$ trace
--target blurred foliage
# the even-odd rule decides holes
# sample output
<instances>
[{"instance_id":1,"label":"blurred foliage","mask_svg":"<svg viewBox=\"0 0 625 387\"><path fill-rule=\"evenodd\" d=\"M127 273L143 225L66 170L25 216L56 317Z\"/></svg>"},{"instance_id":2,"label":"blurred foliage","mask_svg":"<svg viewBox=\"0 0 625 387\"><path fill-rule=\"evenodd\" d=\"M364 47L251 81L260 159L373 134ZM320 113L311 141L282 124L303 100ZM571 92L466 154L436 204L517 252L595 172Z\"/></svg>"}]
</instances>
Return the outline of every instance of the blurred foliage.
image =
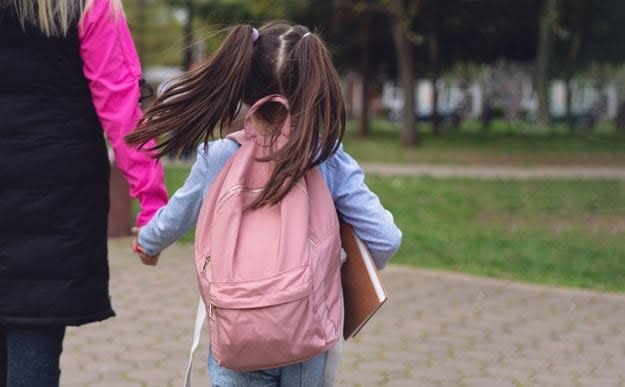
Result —
<instances>
[{"instance_id":1,"label":"blurred foliage","mask_svg":"<svg viewBox=\"0 0 625 387\"><path fill-rule=\"evenodd\" d=\"M259 0L128 0L124 3L144 66L164 65L181 66L184 61L185 46L192 48L194 58L202 58L216 50L224 36L226 27L239 23L250 23L257 26L274 19L284 19L305 25L321 34L332 52L335 65L341 74L353 70L364 76L366 86L385 79L398 79L398 58L411 54L410 64L401 67L411 69L415 78L439 78L449 74L467 79L479 74L481 66L504 60L523 64L532 69L535 80L547 80L555 77L567 79L583 77L600 82L611 80L623 85L623 64L625 60L625 39L621 38L621 30L625 16L625 0L549 0L556 6L543 13L545 0ZM535 88L539 95L539 107L545 111L548 82L537 82ZM401 31L405 37L397 41L393 34L393 26L399 23L407 27ZM416 132L416 125L407 122L402 129L403 134ZM619 107L620 127L625 127L625 104ZM540 17L549 19L543 26L549 33L538 34ZM186 24L188 9L192 9L192 25ZM538 51L543 53L540 67L536 65ZM406 140L408 136L401 138L406 145L414 143ZM411 87L402 83L401 87L408 91ZM361 127L368 127L363 117ZM411 42L406 47L405 39Z\"/></svg>"},{"instance_id":2,"label":"blurred foliage","mask_svg":"<svg viewBox=\"0 0 625 387\"><path fill-rule=\"evenodd\" d=\"M374 72L395 76L395 55L390 31L392 17L389 0L257 0L126 0L124 4L139 49L146 64L174 65L180 63L182 47L185 10L189 3L193 5L195 38L208 42L210 37L227 26L238 23L251 23L257 26L270 19L285 19L304 24L321 32L334 52L338 68L357 68L361 48L362 25L365 19L370 33L369 49L373 52L371 67ZM458 62L489 63L502 59L529 63L536 57L537 26L542 0L515 1L511 0L416 0L420 6L411 26L416 60L415 70L423 75L428 69L428 35L434 28L439 36L439 63L444 70L455 69ZM590 64L621 63L625 58L625 39L621 38L621 30L625 15L625 0L560 0L554 27L555 37L551 72L557 71L569 60L570 48L576 32L581 35L580 45L574 66L577 71L588 71Z\"/></svg>"},{"instance_id":3,"label":"blurred foliage","mask_svg":"<svg viewBox=\"0 0 625 387\"><path fill-rule=\"evenodd\" d=\"M123 2L126 15L139 53L144 66L162 65L167 66L179 66L182 59L183 33L182 24L180 18L180 13L170 7L166 0L128 0Z\"/></svg>"}]
</instances>

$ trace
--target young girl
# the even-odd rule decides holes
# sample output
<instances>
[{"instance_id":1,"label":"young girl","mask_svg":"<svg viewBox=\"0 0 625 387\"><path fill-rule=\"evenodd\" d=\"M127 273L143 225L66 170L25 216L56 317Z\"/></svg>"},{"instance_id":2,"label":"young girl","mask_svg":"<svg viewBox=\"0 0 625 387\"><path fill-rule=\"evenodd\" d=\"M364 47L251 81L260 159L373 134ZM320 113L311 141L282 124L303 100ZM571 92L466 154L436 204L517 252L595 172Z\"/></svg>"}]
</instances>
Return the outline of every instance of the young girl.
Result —
<instances>
[{"instance_id":1,"label":"young girl","mask_svg":"<svg viewBox=\"0 0 625 387\"><path fill-rule=\"evenodd\" d=\"M400 246L401 233L394 223L392 215L384 209L377 197L364 183L364 174L357 164L343 149L340 143L345 129L345 110L338 77L326 48L321 39L305 27L280 22L268 24L257 30L248 25L239 25L233 28L216 54L203 65L180 78L160 96L146 113L138 129L126 138L131 145L142 146L149 140L160 137L165 138L156 148L161 156L169 152L179 151L189 144L202 141L195 163L184 185L147 225L139 231L135 249L145 264L156 264L159 253L194 225L207 190L230 156L237 151L240 145L229 139L210 141L217 126L221 133L231 126L242 105L250 106L263 97L275 94L284 95L290 107L292 129L284 145L272 153L267 161L272 163L274 172L253 206L271 205L280 201L309 168L318 167L326 182L340 216L354 227L357 234L369 247L379 268L383 267ZM209 355L209 372L213 386L229 385L244 386L250 385L323 386L327 359L327 352L310 359L285 367L247 372L240 372L220 367ZM253 116L254 125L267 135L277 138L285 114L270 104L265 104Z\"/></svg>"}]
</instances>

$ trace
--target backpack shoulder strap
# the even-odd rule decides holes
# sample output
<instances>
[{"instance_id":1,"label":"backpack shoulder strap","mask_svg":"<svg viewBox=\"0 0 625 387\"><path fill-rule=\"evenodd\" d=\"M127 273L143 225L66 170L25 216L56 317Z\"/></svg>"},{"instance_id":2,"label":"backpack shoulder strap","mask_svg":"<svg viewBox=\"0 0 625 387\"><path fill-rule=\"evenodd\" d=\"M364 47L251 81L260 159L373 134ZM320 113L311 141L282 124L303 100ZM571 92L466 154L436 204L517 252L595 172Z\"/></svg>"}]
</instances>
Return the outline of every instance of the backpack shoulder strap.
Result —
<instances>
[{"instance_id":1,"label":"backpack shoulder strap","mask_svg":"<svg viewBox=\"0 0 625 387\"><path fill-rule=\"evenodd\" d=\"M184 387L191 387L191 376L193 357L195 351L199 345L201 334L201 330L207 315L205 305L201 297L200 297L196 315L196 319L194 329L194 334L192 344L190 350L187 367L185 371L184 383Z\"/></svg>"},{"instance_id":2,"label":"backpack shoulder strap","mask_svg":"<svg viewBox=\"0 0 625 387\"><path fill-rule=\"evenodd\" d=\"M287 111L287 116L280 131L282 139L288 138L291 128L291 121L290 110L288 102L284 96L277 94L273 94L264 97L255 102L250 108L245 115L243 129L239 131L230 134L226 137L242 145L243 145L255 139L256 145L266 145L265 141L266 137L261 133L257 129L253 124L252 118L255 112L263 105L270 102L278 103L284 106ZM283 141L277 141L280 143Z\"/></svg>"},{"instance_id":3,"label":"backpack shoulder strap","mask_svg":"<svg viewBox=\"0 0 625 387\"><path fill-rule=\"evenodd\" d=\"M242 145L251 139L247 136L244 129L230 133L225 137L235 142L239 145Z\"/></svg>"}]
</instances>

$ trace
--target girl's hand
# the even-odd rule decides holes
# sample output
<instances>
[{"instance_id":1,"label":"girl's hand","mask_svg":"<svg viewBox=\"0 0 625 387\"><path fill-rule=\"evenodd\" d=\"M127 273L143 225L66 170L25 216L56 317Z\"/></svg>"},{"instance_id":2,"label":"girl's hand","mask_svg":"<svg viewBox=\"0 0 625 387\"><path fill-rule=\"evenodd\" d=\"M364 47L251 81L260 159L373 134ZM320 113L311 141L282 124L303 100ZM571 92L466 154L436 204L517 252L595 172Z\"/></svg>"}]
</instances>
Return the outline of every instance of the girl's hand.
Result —
<instances>
[{"instance_id":1,"label":"girl's hand","mask_svg":"<svg viewBox=\"0 0 625 387\"><path fill-rule=\"evenodd\" d=\"M160 254L154 255L156 256L151 256L146 254L138 243L137 238L134 238L132 242L132 251L136 253L141 260L144 265L153 266L157 265ZM137 235L139 230L138 228L133 228L132 231Z\"/></svg>"}]
</instances>

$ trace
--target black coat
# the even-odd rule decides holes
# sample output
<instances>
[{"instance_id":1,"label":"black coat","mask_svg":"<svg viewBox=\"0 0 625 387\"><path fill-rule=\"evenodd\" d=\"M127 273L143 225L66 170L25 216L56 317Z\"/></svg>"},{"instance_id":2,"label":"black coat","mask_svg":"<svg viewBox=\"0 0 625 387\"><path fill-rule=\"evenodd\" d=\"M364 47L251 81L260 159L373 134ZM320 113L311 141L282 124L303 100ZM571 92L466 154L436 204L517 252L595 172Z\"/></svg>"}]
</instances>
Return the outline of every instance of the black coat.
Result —
<instances>
[{"instance_id":1,"label":"black coat","mask_svg":"<svg viewBox=\"0 0 625 387\"><path fill-rule=\"evenodd\" d=\"M24 33L12 11L0 8L0 326L27 326L78 325L113 317L108 291L107 230L109 164L101 126L92 103L87 81L83 75L77 31L74 26L66 38L47 38L30 27Z\"/></svg>"}]
</instances>

